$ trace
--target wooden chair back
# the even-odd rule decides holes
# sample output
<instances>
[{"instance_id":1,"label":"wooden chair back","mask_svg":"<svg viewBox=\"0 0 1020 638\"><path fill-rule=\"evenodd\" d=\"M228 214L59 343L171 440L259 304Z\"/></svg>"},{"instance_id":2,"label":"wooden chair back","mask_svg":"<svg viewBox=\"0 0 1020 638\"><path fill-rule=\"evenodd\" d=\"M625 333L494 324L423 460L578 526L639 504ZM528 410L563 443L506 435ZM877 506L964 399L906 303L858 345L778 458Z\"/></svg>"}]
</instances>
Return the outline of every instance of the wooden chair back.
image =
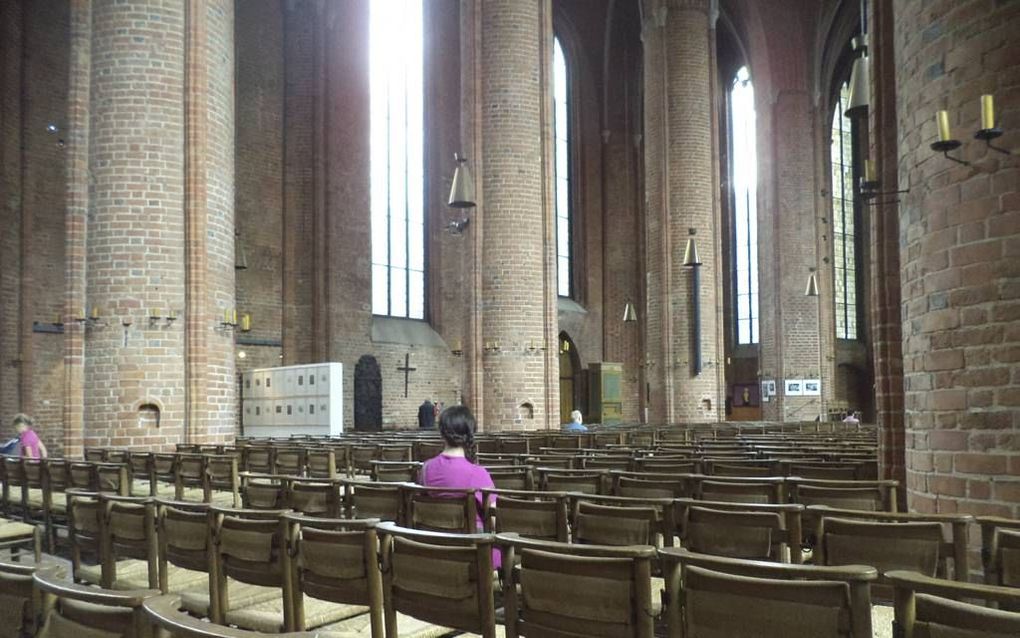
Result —
<instances>
[{"instance_id":1,"label":"wooden chair back","mask_svg":"<svg viewBox=\"0 0 1020 638\"><path fill-rule=\"evenodd\" d=\"M217 625L198 618L186 611L181 610L181 597L174 595L162 595L146 599L142 605L147 620L161 632L156 635L177 638L317 638L322 635L320 631L276 633L270 634Z\"/></svg>"},{"instance_id":2,"label":"wooden chair back","mask_svg":"<svg viewBox=\"0 0 1020 638\"><path fill-rule=\"evenodd\" d=\"M344 505L347 518L377 518L381 520L398 522L403 521L404 507L404 499L400 488L405 483L371 483L363 481L343 480L344 492Z\"/></svg>"},{"instance_id":3,"label":"wooden chair back","mask_svg":"<svg viewBox=\"0 0 1020 638\"><path fill-rule=\"evenodd\" d=\"M286 495L285 502L286 506L296 512L310 516L329 518L340 518L342 513L342 501L339 482L311 479L294 478L286 481Z\"/></svg>"},{"instance_id":4,"label":"wooden chair back","mask_svg":"<svg viewBox=\"0 0 1020 638\"><path fill-rule=\"evenodd\" d=\"M275 452L275 456L273 466L273 470L275 474L286 476L303 476L305 471L306 463L306 450L302 447L278 447Z\"/></svg>"},{"instance_id":5,"label":"wooden chair back","mask_svg":"<svg viewBox=\"0 0 1020 638\"><path fill-rule=\"evenodd\" d=\"M370 472L371 480L379 482L417 482L420 474L422 463L411 461L394 461L374 460L370 462Z\"/></svg>"},{"instance_id":6,"label":"wooden chair back","mask_svg":"<svg viewBox=\"0 0 1020 638\"><path fill-rule=\"evenodd\" d=\"M66 638L74 636L84 636L90 638L153 638L153 631L141 606L145 600L159 595L159 591L149 590L116 591L80 585L61 579L54 571L41 569L32 574L34 585L41 593L45 621L36 638Z\"/></svg>"},{"instance_id":7,"label":"wooden chair back","mask_svg":"<svg viewBox=\"0 0 1020 638\"><path fill-rule=\"evenodd\" d=\"M738 505L743 509L727 508L716 508L704 502L695 502L683 508L683 532L682 543L685 548L697 553L736 558L791 562L790 547L800 557L799 536L792 540L782 511L764 509L750 510L753 505ZM758 508L780 508L785 506L762 505Z\"/></svg>"},{"instance_id":8,"label":"wooden chair back","mask_svg":"<svg viewBox=\"0 0 1020 638\"><path fill-rule=\"evenodd\" d=\"M210 505L206 503L184 502L156 499L156 524L158 547L159 579L159 590L164 593L170 593L170 567L200 572L212 573ZM216 580L210 576L209 615L219 615L216 596L211 593Z\"/></svg>"},{"instance_id":9,"label":"wooden chair back","mask_svg":"<svg viewBox=\"0 0 1020 638\"><path fill-rule=\"evenodd\" d=\"M785 638L789 636L809 636L820 638L872 638L870 584L878 576L874 568L853 565L836 568L775 563L700 555L678 548L665 548L659 551L666 579L667 621L670 636L745 636L749 627L753 627L755 636L761 638Z\"/></svg>"},{"instance_id":10,"label":"wooden chair back","mask_svg":"<svg viewBox=\"0 0 1020 638\"><path fill-rule=\"evenodd\" d=\"M400 635L398 613L440 626L477 634L485 638L495 638L495 598L493 588L493 548L496 536L489 534L447 534L402 528L390 523L382 523L377 526L382 539L381 549L386 635L394 638Z\"/></svg>"},{"instance_id":11,"label":"wooden chair back","mask_svg":"<svg viewBox=\"0 0 1020 638\"><path fill-rule=\"evenodd\" d=\"M40 569L49 569L58 577L63 577L63 571L56 563L36 563L0 562L0 619L0 638L22 638L26 636L35 636L38 629L38 621L42 611L40 595L33 585L33 574Z\"/></svg>"},{"instance_id":12,"label":"wooden chair back","mask_svg":"<svg viewBox=\"0 0 1020 638\"><path fill-rule=\"evenodd\" d=\"M101 586L113 589L118 581L117 571L118 561L127 558L137 559L147 563L148 581L145 586L150 589L159 589L158 544L155 526L155 501L150 497L137 498L100 494L102 549L102 577Z\"/></svg>"},{"instance_id":13,"label":"wooden chair back","mask_svg":"<svg viewBox=\"0 0 1020 638\"><path fill-rule=\"evenodd\" d=\"M787 482L791 501L807 506L816 505L840 509L880 512L897 512L896 490L898 481L851 481L790 478Z\"/></svg>"},{"instance_id":14,"label":"wooden chair back","mask_svg":"<svg viewBox=\"0 0 1020 638\"><path fill-rule=\"evenodd\" d=\"M283 630L290 630L294 627L291 591L287 576L285 532L286 527L281 515L287 511L247 510L214 507L211 507L213 574L216 585L210 589L217 599L217 613L211 617L214 622L224 624L231 609L228 587L228 578L241 583L281 589L283 602Z\"/></svg>"},{"instance_id":15,"label":"wooden chair back","mask_svg":"<svg viewBox=\"0 0 1020 638\"><path fill-rule=\"evenodd\" d=\"M568 542L568 524L569 500L567 493L510 490L498 489L496 490L482 490L484 512L483 517L487 531L498 533L516 533L522 537L561 542Z\"/></svg>"},{"instance_id":16,"label":"wooden chair back","mask_svg":"<svg viewBox=\"0 0 1020 638\"><path fill-rule=\"evenodd\" d=\"M490 466L486 468L489 473L495 487L500 489L530 491L534 489L534 479L531 466Z\"/></svg>"},{"instance_id":17,"label":"wooden chair back","mask_svg":"<svg viewBox=\"0 0 1020 638\"><path fill-rule=\"evenodd\" d=\"M439 532L472 534L478 532L477 525L479 506L478 499L479 493L476 489L432 488L407 484L401 487L405 501L406 522L409 528Z\"/></svg>"},{"instance_id":18,"label":"wooden chair back","mask_svg":"<svg viewBox=\"0 0 1020 638\"><path fill-rule=\"evenodd\" d=\"M939 555L944 542L941 523L929 521L897 522L846 519L826 516L822 518L814 559L817 564L826 565L862 564L874 566L882 575L889 571L906 569L930 576L945 574L944 557Z\"/></svg>"},{"instance_id":19,"label":"wooden chair back","mask_svg":"<svg viewBox=\"0 0 1020 638\"><path fill-rule=\"evenodd\" d=\"M275 448L271 446L257 445L248 445L242 448L242 466L244 471L252 473L273 474L274 455Z\"/></svg>"},{"instance_id":20,"label":"wooden chair back","mask_svg":"<svg viewBox=\"0 0 1020 638\"><path fill-rule=\"evenodd\" d=\"M85 461L98 462L102 462L106 460L106 452L105 448L96 448L85 448L83 452L83 458Z\"/></svg>"},{"instance_id":21,"label":"wooden chair back","mask_svg":"<svg viewBox=\"0 0 1020 638\"><path fill-rule=\"evenodd\" d=\"M208 501L207 494L208 490L206 474L207 456L199 453L183 453L178 455L175 476L176 497L180 500L197 500ZM202 494L197 498L187 496Z\"/></svg>"},{"instance_id":22,"label":"wooden chair back","mask_svg":"<svg viewBox=\"0 0 1020 638\"><path fill-rule=\"evenodd\" d=\"M614 495L623 497L646 498L679 498L691 496L691 481L681 476L663 473L624 473L614 472L611 476L613 486L612 490Z\"/></svg>"},{"instance_id":23,"label":"wooden chair back","mask_svg":"<svg viewBox=\"0 0 1020 638\"><path fill-rule=\"evenodd\" d=\"M102 547L103 517L98 493L71 489L67 493L68 535L72 566L72 575L75 580L81 580L82 574L83 556L90 556L97 564L101 564L103 555Z\"/></svg>"},{"instance_id":24,"label":"wooden chair back","mask_svg":"<svg viewBox=\"0 0 1020 638\"><path fill-rule=\"evenodd\" d=\"M303 598L307 596L335 603L367 606L371 624L371 638L382 638L384 632L382 575L379 568L378 540L376 531L377 519L338 520L286 514L285 518L290 571L289 577L294 589L294 615L295 627L300 630L306 627Z\"/></svg>"},{"instance_id":25,"label":"wooden chair back","mask_svg":"<svg viewBox=\"0 0 1020 638\"><path fill-rule=\"evenodd\" d=\"M272 475L258 475L245 473L240 476L241 506L246 509L273 510L285 509L287 505L287 477Z\"/></svg>"},{"instance_id":26,"label":"wooden chair back","mask_svg":"<svg viewBox=\"0 0 1020 638\"><path fill-rule=\"evenodd\" d=\"M205 455L205 481L203 487L204 501L211 501L214 493L230 493L232 507L240 507L240 496L239 491L240 483L237 458L233 455L224 455Z\"/></svg>"},{"instance_id":27,"label":"wooden chair back","mask_svg":"<svg viewBox=\"0 0 1020 638\"><path fill-rule=\"evenodd\" d=\"M97 490L101 493L108 493L123 496L129 496L131 491L131 482L129 468L126 463L107 463L95 463L95 483Z\"/></svg>"},{"instance_id":28,"label":"wooden chair back","mask_svg":"<svg viewBox=\"0 0 1020 638\"><path fill-rule=\"evenodd\" d=\"M979 517L977 521L981 528L982 549L981 554L985 582L990 585L1020 587L1020 520L997 517Z\"/></svg>"},{"instance_id":29,"label":"wooden chair back","mask_svg":"<svg viewBox=\"0 0 1020 638\"><path fill-rule=\"evenodd\" d=\"M886 575L894 590L895 635L907 638L940 638L944 637L975 638L1004 638L1020 636L1020 588L986 585L933 578L909 571L892 571ZM998 605L998 610L974 603L978 600Z\"/></svg>"},{"instance_id":30,"label":"wooden chair back","mask_svg":"<svg viewBox=\"0 0 1020 638\"><path fill-rule=\"evenodd\" d=\"M536 471L539 481L539 489L544 491L565 492L576 492L586 494L605 494L608 490L608 473L600 470L570 470L539 467Z\"/></svg>"},{"instance_id":31,"label":"wooden chair back","mask_svg":"<svg viewBox=\"0 0 1020 638\"><path fill-rule=\"evenodd\" d=\"M338 470L336 449L330 448L310 448L306 450L306 472L309 477L318 478L325 478L332 479L337 477L340 472L346 472L346 465L341 466L342 469Z\"/></svg>"},{"instance_id":32,"label":"wooden chair back","mask_svg":"<svg viewBox=\"0 0 1020 638\"><path fill-rule=\"evenodd\" d=\"M756 480L749 480L739 481L734 478L722 478L718 480L706 478L698 482L697 491L698 497L704 500L756 504L777 504L784 501L784 488L782 479L761 478Z\"/></svg>"},{"instance_id":33,"label":"wooden chair back","mask_svg":"<svg viewBox=\"0 0 1020 638\"><path fill-rule=\"evenodd\" d=\"M614 547L557 543L522 538L512 534L499 534L496 540L503 549L503 595L507 636L594 636L608 638L653 638L654 616L651 591L651 574L656 550L651 546Z\"/></svg>"}]
</instances>

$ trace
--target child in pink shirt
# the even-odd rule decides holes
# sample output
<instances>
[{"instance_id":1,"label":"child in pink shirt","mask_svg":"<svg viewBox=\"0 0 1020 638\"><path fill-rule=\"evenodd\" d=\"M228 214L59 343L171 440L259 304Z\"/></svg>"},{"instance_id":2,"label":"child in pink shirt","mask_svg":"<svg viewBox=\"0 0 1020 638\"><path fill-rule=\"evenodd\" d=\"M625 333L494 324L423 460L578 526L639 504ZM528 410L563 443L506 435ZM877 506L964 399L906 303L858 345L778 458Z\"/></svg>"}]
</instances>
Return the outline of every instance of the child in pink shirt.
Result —
<instances>
[{"instance_id":1,"label":"child in pink shirt","mask_svg":"<svg viewBox=\"0 0 1020 638\"><path fill-rule=\"evenodd\" d=\"M13 424L19 436L21 449L21 456L31 458L46 458L48 454L45 446L32 428L34 422L28 415L22 414L18 414L14 417Z\"/></svg>"}]
</instances>

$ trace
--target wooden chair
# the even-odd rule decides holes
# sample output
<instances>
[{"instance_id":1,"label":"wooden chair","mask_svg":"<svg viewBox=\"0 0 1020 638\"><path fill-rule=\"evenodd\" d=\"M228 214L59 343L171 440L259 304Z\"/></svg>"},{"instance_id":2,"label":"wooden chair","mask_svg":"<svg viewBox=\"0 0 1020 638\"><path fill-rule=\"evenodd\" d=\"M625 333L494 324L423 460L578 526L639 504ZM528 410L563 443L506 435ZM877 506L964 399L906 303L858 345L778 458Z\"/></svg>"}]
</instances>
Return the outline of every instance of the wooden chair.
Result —
<instances>
[{"instance_id":1,"label":"wooden chair","mask_svg":"<svg viewBox=\"0 0 1020 638\"><path fill-rule=\"evenodd\" d=\"M486 526L486 531L497 533L515 533L523 537L567 543L569 536L568 514L569 510L569 496L565 493L496 489L494 490L481 490L483 501L483 520Z\"/></svg>"},{"instance_id":2,"label":"wooden chair","mask_svg":"<svg viewBox=\"0 0 1020 638\"><path fill-rule=\"evenodd\" d=\"M176 480L178 455L170 453L153 453L151 475L154 485L151 489L159 497L168 498L172 500L180 500L177 495Z\"/></svg>"},{"instance_id":3,"label":"wooden chair","mask_svg":"<svg viewBox=\"0 0 1020 638\"><path fill-rule=\"evenodd\" d=\"M54 570L40 569L32 575L34 586L41 592L44 623L37 638L66 638L77 636L92 638L153 638L153 631L141 606L145 600L159 595L158 591L144 590L116 591L75 584L59 577Z\"/></svg>"},{"instance_id":4,"label":"wooden chair","mask_svg":"<svg viewBox=\"0 0 1020 638\"><path fill-rule=\"evenodd\" d=\"M106 450L103 448L97 448L93 447L91 448L85 448L83 452L83 458L85 461L98 462L104 462L106 459Z\"/></svg>"},{"instance_id":5,"label":"wooden chair","mask_svg":"<svg viewBox=\"0 0 1020 638\"><path fill-rule=\"evenodd\" d=\"M735 477L728 477L717 479L704 477L696 480L695 492L698 498L703 500L739 503L776 504L784 502L785 491L784 478L754 478L742 479Z\"/></svg>"},{"instance_id":6,"label":"wooden chair","mask_svg":"<svg viewBox=\"0 0 1020 638\"><path fill-rule=\"evenodd\" d=\"M1009 519L997 517L978 517L977 521L981 528L982 547L981 554L985 582L990 585L1020 587L1020 520Z\"/></svg>"},{"instance_id":7,"label":"wooden chair","mask_svg":"<svg viewBox=\"0 0 1020 638\"><path fill-rule=\"evenodd\" d=\"M404 501L401 488L405 483L371 483L363 481L345 479L340 481L344 488L344 507L347 518L377 518L384 521L403 521L404 509Z\"/></svg>"},{"instance_id":8,"label":"wooden chair","mask_svg":"<svg viewBox=\"0 0 1020 638\"><path fill-rule=\"evenodd\" d=\"M327 481L319 479L305 478L295 478L287 480L285 486L286 492L284 501L287 507L298 513L327 518L340 518L343 510L339 482L335 480Z\"/></svg>"},{"instance_id":9,"label":"wooden chair","mask_svg":"<svg viewBox=\"0 0 1020 638\"><path fill-rule=\"evenodd\" d=\"M287 477L272 475L260 475L244 473L239 476L240 482L240 488L241 504L244 509L278 510L287 508Z\"/></svg>"},{"instance_id":10,"label":"wooden chair","mask_svg":"<svg viewBox=\"0 0 1020 638\"><path fill-rule=\"evenodd\" d=\"M530 491L534 489L534 479L531 467L527 466L486 466L495 487L500 489Z\"/></svg>"},{"instance_id":11,"label":"wooden chair","mask_svg":"<svg viewBox=\"0 0 1020 638\"><path fill-rule=\"evenodd\" d=\"M506 635L510 638L521 636L587 636L652 638L656 613L652 598L651 574L656 555L653 546L613 547L557 543L522 538L514 534L499 534L496 538L503 552L503 598L505 609Z\"/></svg>"},{"instance_id":12,"label":"wooden chair","mask_svg":"<svg viewBox=\"0 0 1020 638\"><path fill-rule=\"evenodd\" d=\"M400 488L404 498L405 517L404 521L409 528L439 532L472 534L479 532L477 521L481 519L479 512L482 506L479 502L480 494L476 489L434 488L405 484Z\"/></svg>"},{"instance_id":13,"label":"wooden chair","mask_svg":"<svg viewBox=\"0 0 1020 638\"><path fill-rule=\"evenodd\" d=\"M68 522L68 538L72 567L72 577L77 582L87 582L98 585L102 582L102 510L97 492L88 492L72 489L67 492ZM91 565L84 564L83 559L86 555L94 561Z\"/></svg>"},{"instance_id":14,"label":"wooden chair","mask_svg":"<svg viewBox=\"0 0 1020 638\"><path fill-rule=\"evenodd\" d=\"M207 455L197 453L188 453L178 454L174 477L175 485L175 499L181 501L188 501L209 502L207 484Z\"/></svg>"},{"instance_id":15,"label":"wooden chair","mask_svg":"<svg viewBox=\"0 0 1020 638\"><path fill-rule=\"evenodd\" d=\"M33 574L40 569L49 569L58 577L63 577L63 569L55 563L26 563L0 562L0 638L22 638L26 636L35 636L38 629L38 621L42 613L41 598L33 583Z\"/></svg>"},{"instance_id":16,"label":"wooden chair","mask_svg":"<svg viewBox=\"0 0 1020 638\"><path fill-rule=\"evenodd\" d=\"M295 477L304 475L307 461L306 450L301 447L285 447L276 449L273 467L273 473L278 475L291 476Z\"/></svg>"},{"instance_id":17,"label":"wooden chair","mask_svg":"<svg viewBox=\"0 0 1020 638\"><path fill-rule=\"evenodd\" d=\"M680 498L692 495L692 481L686 478L691 475L679 475L666 473L624 472L611 472L612 493L617 496L643 498Z\"/></svg>"},{"instance_id":18,"label":"wooden chair","mask_svg":"<svg viewBox=\"0 0 1020 638\"><path fill-rule=\"evenodd\" d=\"M871 481L850 481L806 479L793 477L786 479L791 501L805 505L821 505L839 509L858 510L878 512L897 512L896 489L899 485L898 481L889 480Z\"/></svg>"},{"instance_id":19,"label":"wooden chair","mask_svg":"<svg viewBox=\"0 0 1020 638\"><path fill-rule=\"evenodd\" d=\"M381 550L386 636L392 638L420 633L401 625L400 614L441 627L477 634L485 638L496 638L493 557L495 536L490 534L447 534L402 528L390 523L380 523L377 529L382 538Z\"/></svg>"},{"instance_id":20,"label":"wooden chair","mask_svg":"<svg viewBox=\"0 0 1020 638\"><path fill-rule=\"evenodd\" d=\"M413 462L413 446L408 444L400 443L395 443L389 444L385 443L378 446L378 455L377 460L396 462Z\"/></svg>"},{"instance_id":21,"label":"wooden chair","mask_svg":"<svg viewBox=\"0 0 1020 638\"><path fill-rule=\"evenodd\" d=\"M692 552L734 558L800 563L802 555L800 549L803 506L792 504L746 504L704 501L692 499L676 499L674 506L679 523L682 546Z\"/></svg>"},{"instance_id":22,"label":"wooden chair","mask_svg":"<svg viewBox=\"0 0 1020 638\"><path fill-rule=\"evenodd\" d=\"M210 505L206 503L184 502L156 499L156 523L158 546L159 588L162 593L180 595L183 607L199 617L214 616L218 615L217 598L212 591L216 583L211 551Z\"/></svg>"},{"instance_id":23,"label":"wooden chair","mask_svg":"<svg viewBox=\"0 0 1020 638\"><path fill-rule=\"evenodd\" d=\"M153 454L150 452L128 451L126 461L131 470L132 484L130 496L141 496L146 495L157 496L156 489L157 484L153 474Z\"/></svg>"},{"instance_id":24,"label":"wooden chair","mask_svg":"<svg viewBox=\"0 0 1020 638\"><path fill-rule=\"evenodd\" d=\"M0 505L5 516L21 518L25 517L25 505L27 497L26 493L27 487L25 482L24 461L21 457L3 456L2 497Z\"/></svg>"},{"instance_id":25,"label":"wooden chair","mask_svg":"<svg viewBox=\"0 0 1020 638\"><path fill-rule=\"evenodd\" d=\"M338 466L336 450L330 448L310 448L305 451L306 457L306 471L308 476L314 478L323 478L332 479L337 477L341 473L346 473L346 463Z\"/></svg>"},{"instance_id":26,"label":"wooden chair","mask_svg":"<svg viewBox=\"0 0 1020 638\"><path fill-rule=\"evenodd\" d=\"M274 461L273 456L275 449L269 446L257 445L247 445L242 448L242 457L241 466L245 472L264 474L273 474Z\"/></svg>"},{"instance_id":27,"label":"wooden chair","mask_svg":"<svg viewBox=\"0 0 1020 638\"><path fill-rule=\"evenodd\" d=\"M667 621L670 638L697 636L753 636L757 638L785 638L791 636L810 636L814 638L872 638L870 584L878 577L874 568L853 565L834 568L755 561L696 554L680 548L664 548L658 551L666 577Z\"/></svg>"},{"instance_id":28,"label":"wooden chair","mask_svg":"<svg viewBox=\"0 0 1020 638\"><path fill-rule=\"evenodd\" d=\"M317 518L287 513L284 517L287 528L287 544L290 557L289 577L293 587L294 615L295 628L302 630L308 626L304 601L310 598L351 606L351 617L364 612L364 619L344 621L346 630L355 630L354 624L362 623L359 634L379 638L384 634L382 574L379 569L378 540L376 530L378 519L344 520ZM363 631L366 621L369 631Z\"/></svg>"},{"instance_id":29,"label":"wooden chair","mask_svg":"<svg viewBox=\"0 0 1020 638\"><path fill-rule=\"evenodd\" d=\"M98 494L100 512L100 551L101 571L100 586L109 589L159 589L158 546L155 524L155 501L150 497L123 497L107 494Z\"/></svg>"},{"instance_id":30,"label":"wooden chair","mask_svg":"<svg viewBox=\"0 0 1020 638\"><path fill-rule=\"evenodd\" d=\"M203 500L221 506L236 507L240 506L238 461L235 455L205 455L205 461L203 491Z\"/></svg>"},{"instance_id":31,"label":"wooden chair","mask_svg":"<svg viewBox=\"0 0 1020 638\"><path fill-rule=\"evenodd\" d=\"M638 545L673 546L678 527L672 498L643 498L570 494L571 520L573 524L572 542L603 545Z\"/></svg>"},{"instance_id":32,"label":"wooden chair","mask_svg":"<svg viewBox=\"0 0 1020 638\"><path fill-rule=\"evenodd\" d=\"M608 472L599 470L574 470L540 467L535 470L538 477L539 489L544 491L565 492L577 492L587 494L605 494L609 491L608 478Z\"/></svg>"},{"instance_id":33,"label":"wooden chair","mask_svg":"<svg viewBox=\"0 0 1020 638\"><path fill-rule=\"evenodd\" d=\"M350 449L351 459L351 474L369 475L371 471L371 461L376 460L381 460L381 451L378 445L352 445Z\"/></svg>"},{"instance_id":34,"label":"wooden chair","mask_svg":"<svg viewBox=\"0 0 1020 638\"><path fill-rule=\"evenodd\" d=\"M378 482L417 482L421 469L422 463L410 461L392 461L374 460L370 462L370 472L371 480Z\"/></svg>"},{"instance_id":35,"label":"wooden chair","mask_svg":"<svg viewBox=\"0 0 1020 638\"><path fill-rule=\"evenodd\" d=\"M1020 635L1020 613L1003 609L1020 610L1020 589L938 579L907 571L892 571L885 575L894 588L894 635L906 638L938 638L944 636L967 638L1006 638ZM993 609L969 602L959 602L959 598L997 603L1001 609Z\"/></svg>"},{"instance_id":36,"label":"wooden chair","mask_svg":"<svg viewBox=\"0 0 1020 638\"><path fill-rule=\"evenodd\" d=\"M874 566L881 576L890 571L907 569L930 576L952 577L957 580L966 580L968 571L967 541L968 527L974 517L962 515L936 515L880 513L817 509L813 506L806 511L818 516L816 526L817 543L813 558L815 563L821 565L862 564Z\"/></svg>"},{"instance_id":37,"label":"wooden chair","mask_svg":"<svg viewBox=\"0 0 1020 638\"><path fill-rule=\"evenodd\" d=\"M445 444L439 440L425 441L423 440L414 442L413 451L413 460L420 462L424 462L442 453L445 448Z\"/></svg>"},{"instance_id":38,"label":"wooden chair","mask_svg":"<svg viewBox=\"0 0 1020 638\"><path fill-rule=\"evenodd\" d=\"M702 461L703 471L706 475L724 477L763 477L778 476L780 472L777 461L770 459L758 459L748 460L707 458Z\"/></svg>"},{"instance_id":39,"label":"wooden chair","mask_svg":"<svg viewBox=\"0 0 1020 638\"><path fill-rule=\"evenodd\" d=\"M652 456L635 459L634 464L634 471L654 473L691 474L696 474L701 472L701 461L696 459L681 457L666 457Z\"/></svg>"}]
</instances>

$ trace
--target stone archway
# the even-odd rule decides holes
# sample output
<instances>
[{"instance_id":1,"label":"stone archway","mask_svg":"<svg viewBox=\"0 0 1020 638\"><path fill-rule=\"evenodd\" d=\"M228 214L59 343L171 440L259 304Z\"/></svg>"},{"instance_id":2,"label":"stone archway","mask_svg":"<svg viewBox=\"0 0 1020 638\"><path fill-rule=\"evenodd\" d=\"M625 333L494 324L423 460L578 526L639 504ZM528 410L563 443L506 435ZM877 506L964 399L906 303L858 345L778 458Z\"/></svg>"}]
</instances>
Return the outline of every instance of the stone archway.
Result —
<instances>
[{"instance_id":1,"label":"stone archway","mask_svg":"<svg viewBox=\"0 0 1020 638\"><path fill-rule=\"evenodd\" d=\"M569 423L571 413L575 408L584 411L586 406L582 400L584 387L582 376L582 365L575 344L565 332L559 334L560 423Z\"/></svg>"},{"instance_id":2,"label":"stone archway","mask_svg":"<svg viewBox=\"0 0 1020 638\"><path fill-rule=\"evenodd\" d=\"M354 426L356 431L380 431L382 426L382 381L381 370L375 357L368 355L363 355L358 361L355 367L354 378Z\"/></svg>"}]
</instances>

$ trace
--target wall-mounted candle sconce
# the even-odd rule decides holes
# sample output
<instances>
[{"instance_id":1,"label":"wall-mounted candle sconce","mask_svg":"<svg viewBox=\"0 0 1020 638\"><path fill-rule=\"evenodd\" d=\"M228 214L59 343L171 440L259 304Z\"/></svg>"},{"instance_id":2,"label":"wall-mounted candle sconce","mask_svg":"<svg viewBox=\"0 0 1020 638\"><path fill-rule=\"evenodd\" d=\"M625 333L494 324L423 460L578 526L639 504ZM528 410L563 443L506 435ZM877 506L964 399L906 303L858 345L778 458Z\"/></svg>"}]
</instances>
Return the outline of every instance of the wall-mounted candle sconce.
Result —
<instances>
[{"instance_id":1,"label":"wall-mounted candle sconce","mask_svg":"<svg viewBox=\"0 0 1020 638\"><path fill-rule=\"evenodd\" d=\"M628 300L625 305L623 317L623 323L632 323L637 322L637 316L635 307L633 303Z\"/></svg>"},{"instance_id":2,"label":"wall-mounted candle sconce","mask_svg":"<svg viewBox=\"0 0 1020 638\"><path fill-rule=\"evenodd\" d=\"M501 349L500 345L498 341L487 341L483 348L484 352L489 353L498 353Z\"/></svg>"},{"instance_id":3,"label":"wall-mounted candle sconce","mask_svg":"<svg viewBox=\"0 0 1020 638\"><path fill-rule=\"evenodd\" d=\"M248 313L241 314L239 327L241 332L250 332L252 328L252 316Z\"/></svg>"},{"instance_id":4,"label":"wall-mounted candle sconce","mask_svg":"<svg viewBox=\"0 0 1020 638\"><path fill-rule=\"evenodd\" d=\"M177 312L171 309L166 311L165 315L163 309L158 307L149 310L148 317L150 329L158 328L161 324L166 327L170 327L177 318Z\"/></svg>"},{"instance_id":5,"label":"wall-mounted candle sconce","mask_svg":"<svg viewBox=\"0 0 1020 638\"><path fill-rule=\"evenodd\" d=\"M993 145L991 141L1001 136L1003 132L995 123L994 96L986 94L981 96L981 127L974 135L974 139L984 140L989 149L1008 155L1014 155L1010 150ZM948 155L949 151L959 148L962 144L959 140L952 138L950 130L948 110L939 110L936 115L936 120L938 128L938 140L932 143L931 147L934 151L943 153L946 158L957 163L970 166L970 162Z\"/></svg>"},{"instance_id":6,"label":"wall-mounted candle sconce","mask_svg":"<svg viewBox=\"0 0 1020 638\"><path fill-rule=\"evenodd\" d=\"M238 317L236 309L225 309L222 320L217 328L224 331L233 330L238 327Z\"/></svg>"},{"instance_id":7,"label":"wall-mounted candle sconce","mask_svg":"<svg viewBox=\"0 0 1020 638\"><path fill-rule=\"evenodd\" d=\"M453 346L451 349L451 353L455 356L459 357L463 355L463 345L461 340L458 339L453 342Z\"/></svg>"},{"instance_id":8,"label":"wall-mounted candle sconce","mask_svg":"<svg viewBox=\"0 0 1020 638\"><path fill-rule=\"evenodd\" d=\"M899 203L899 199L880 201L875 201L875 199L881 196L894 196L899 194L908 193L910 189L897 190L893 191L880 191L881 183L877 176L877 174L873 160L869 159L864 159L864 174L859 181L859 193L864 204L867 205L878 205Z\"/></svg>"},{"instance_id":9,"label":"wall-mounted candle sconce","mask_svg":"<svg viewBox=\"0 0 1020 638\"><path fill-rule=\"evenodd\" d=\"M1003 135L1003 130L996 126L994 103L994 96L987 94L981 96L981 113L982 111L981 128L974 135L975 138L986 142L987 147L992 150L1009 155L1013 154L1010 150L993 145L991 141Z\"/></svg>"},{"instance_id":10,"label":"wall-mounted candle sconce","mask_svg":"<svg viewBox=\"0 0 1020 638\"><path fill-rule=\"evenodd\" d=\"M546 350L545 346L537 344L534 340L530 340L527 345L526 350L528 354L540 354Z\"/></svg>"}]
</instances>

